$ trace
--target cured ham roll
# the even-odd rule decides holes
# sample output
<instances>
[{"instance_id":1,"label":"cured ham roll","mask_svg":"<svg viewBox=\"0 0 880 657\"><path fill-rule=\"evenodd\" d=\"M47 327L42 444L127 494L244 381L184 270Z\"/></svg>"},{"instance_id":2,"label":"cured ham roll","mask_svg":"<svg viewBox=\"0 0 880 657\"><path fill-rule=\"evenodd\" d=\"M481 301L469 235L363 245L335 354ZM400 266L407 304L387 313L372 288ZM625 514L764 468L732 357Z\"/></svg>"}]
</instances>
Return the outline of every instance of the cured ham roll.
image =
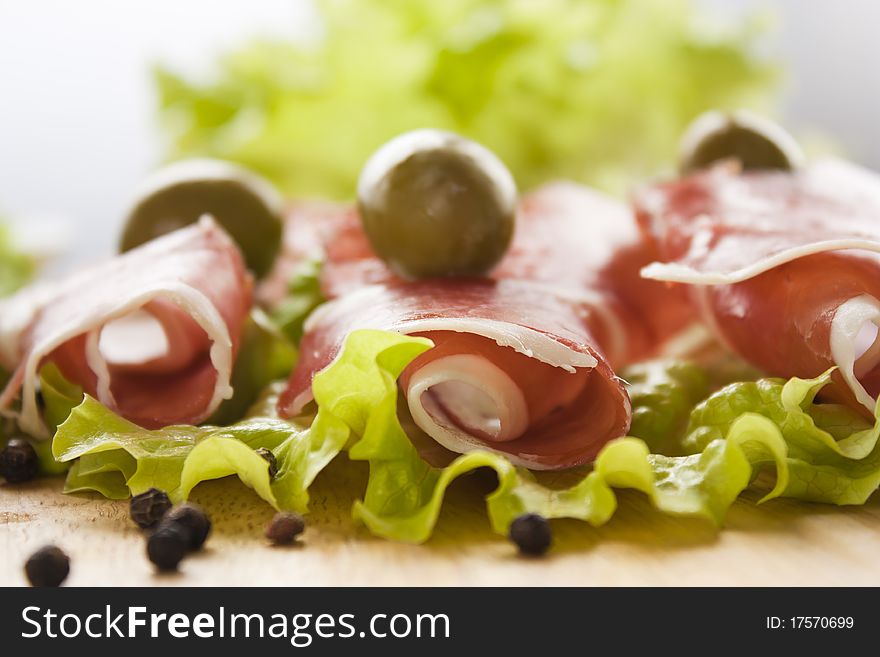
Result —
<instances>
[{"instance_id":1,"label":"cured ham roll","mask_svg":"<svg viewBox=\"0 0 880 657\"><path fill-rule=\"evenodd\" d=\"M16 417L22 430L36 437L48 437L37 403L39 367L50 362L56 364L64 376L119 414L144 427L155 428L173 424L196 424L207 418L232 393L230 378L243 324L251 305L252 283L237 246L213 220L205 216L200 222L152 241L132 251L58 281L36 284L0 302L0 364L13 374L0 398L0 410ZM20 393L20 411L11 407Z\"/></svg>"},{"instance_id":2,"label":"cured ham roll","mask_svg":"<svg viewBox=\"0 0 880 657\"><path fill-rule=\"evenodd\" d=\"M454 453L480 448L501 452L518 464L534 469L559 469L590 462L606 442L627 433L631 408L624 383L612 369L649 355L692 320L688 302L681 290L639 279L639 269L656 257L646 247L625 205L573 184L559 183L542 188L522 201L512 248L490 278L406 281L396 277L373 253L351 208L307 207L295 209L290 218L282 267L289 272L295 263L314 256L323 259L322 288L329 301L309 318L300 351L300 360L278 405L282 415L296 416L311 399L311 378L335 359L347 334L358 328L377 328L430 338L436 346L413 361L398 381L413 421L429 436ZM272 281L262 291L271 296Z\"/></svg>"},{"instance_id":3,"label":"cured ham roll","mask_svg":"<svg viewBox=\"0 0 880 657\"><path fill-rule=\"evenodd\" d=\"M638 197L636 205L640 223L660 254L660 261L644 268L643 275L649 279L688 284L694 303L720 340L736 353L773 376L815 377L833 365L838 367L830 393L833 399L872 411L880 388L880 210L880 177L854 165L829 159L795 172L742 172L728 163L674 182L649 188Z\"/></svg>"}]
</instances>

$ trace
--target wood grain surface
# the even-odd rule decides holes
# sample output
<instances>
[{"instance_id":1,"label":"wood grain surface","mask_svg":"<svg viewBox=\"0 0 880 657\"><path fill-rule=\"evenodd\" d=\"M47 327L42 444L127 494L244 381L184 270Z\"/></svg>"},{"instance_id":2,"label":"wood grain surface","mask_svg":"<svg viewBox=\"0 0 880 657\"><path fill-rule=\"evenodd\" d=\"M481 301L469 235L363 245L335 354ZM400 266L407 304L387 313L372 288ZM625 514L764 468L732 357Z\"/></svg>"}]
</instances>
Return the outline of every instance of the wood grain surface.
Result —
<instances>
[{"instance_id":1,"label":"wood grain surface","mask_svg":"<svg viewBox=\"0 0 880 657\"><path fill-rule=\"evenodd\" d=\"M204 483L195 490L193 499L207 508L216 526L205 551L185 560L178 574L157 575L144 555L144 534L128 519L128 503L87 495L62 495L60 479L42 480L19 486L0 485L0 585L25 585L22 566L29 552L50 541L68 551L73 563L67 585L286 585L299 586L342 585L804 585L880 585L880 503L876 497L864 507L836 507L777 500L758 507L748 495L731 510L725 529L720 532L703 522L659 515L640 494L623 492L619 512L609 524L597 529L576 521L554 522L555 546L544 559L521 559L507 541L489 531L481 496L492 486L484 476L470 476L454 485L434 538L425 545L403 545L374 538L349 519L351 503L363 489L364 466L339 459L315 483L309 526L299 547L271 548L261 534L273 511L235 478Z\"/></svg>"}]
</instances>

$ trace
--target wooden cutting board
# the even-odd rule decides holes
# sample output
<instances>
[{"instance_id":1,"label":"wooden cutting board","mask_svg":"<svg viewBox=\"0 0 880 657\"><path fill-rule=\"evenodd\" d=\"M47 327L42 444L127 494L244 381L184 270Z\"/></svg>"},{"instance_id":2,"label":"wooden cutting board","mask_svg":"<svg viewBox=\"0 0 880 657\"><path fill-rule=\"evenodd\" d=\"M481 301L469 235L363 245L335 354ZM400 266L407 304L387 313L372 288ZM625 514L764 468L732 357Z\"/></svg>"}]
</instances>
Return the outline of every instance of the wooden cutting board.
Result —
<instances>
[{"instance_id":1,"label":"wooden cutting board","mask_svg":"<svg viewBox=\"0 0 880 657\"><path fill-rule=\"evenodd\" d=\"M777 500L758 507L752 495L735 504L721 533L704 522L661 516L639 493L622 493L620 511L608 525L597 529L576 521L554 522L555 546L545 559L521 559L507 541L489 531L482 500L488 483L479 476L465 478L454 485L434 538L425 545L404 545L376 539L349 520L351 501L363 490L364 466L339 459L315 482L309 526L299 547L271 548L261 535L273 511L235 478L204 483L195 490L193 499L207 508L216 526L205 551L186 560L178 574L156 575L144 555L144 534L128 519L128 504L89 495L62 495L60 479L35 481L21 486L0 485L0 585L25 585L22 566L28 554L46 542L58 543L72 558L70 585L528 585L880 585L880 500L876 497L864 507L836 507Z\"/></svg>"}]
</instances>

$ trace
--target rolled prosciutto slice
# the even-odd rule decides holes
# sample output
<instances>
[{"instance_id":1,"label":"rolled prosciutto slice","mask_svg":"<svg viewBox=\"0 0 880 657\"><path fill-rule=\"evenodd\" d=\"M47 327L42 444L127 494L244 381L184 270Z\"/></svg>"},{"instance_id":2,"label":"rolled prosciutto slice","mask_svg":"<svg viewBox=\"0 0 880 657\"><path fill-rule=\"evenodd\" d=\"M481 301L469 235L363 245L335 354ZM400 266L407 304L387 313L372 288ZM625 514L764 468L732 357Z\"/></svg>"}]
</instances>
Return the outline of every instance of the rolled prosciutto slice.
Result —
<instances>
[{"instance_id":1,"label":"rolled prosciutto slice","mask_svg":"<svg viewBox=\"0 0 880 657\"><path fill-rule=\"evenodd\" d=\"M643 268L643 276L655 280L689 284L693 301L719 338L736 353L772 375L814 377L835 364L838 368L831 396L840 401L872 410L880 388L880 254L880 176L843 161L826 160L796 172L742 172L728 163L675 182L658 185L643 192L636 200L638 220L660 253L660 261Z\"/></svg>"},{"instance_id":2,"label":"rolled prosciutto slice","mask_svg":"<svg viewBox=\"0 0 880 657\"><path fill-rule=\"evenodd\" d=\"M0 365L14 373L0 397L0 410L17 417L21 430L38 437L48 436L37 403L38 371L43 364L54 362L65 377L126 418L149 429L179 423L197 423L207 418L231 394L230 377L244 319L251 305L252 283L239 251L226 233L208 216L196 224L161 237L123 255L60 280L31 286L0 302ZM10 408L20 393L20 411Z\"/></svg>"},{"instance_id":3,"label":"rolled prosciutto slice","mask_svg":"<svg viewBox=\"0 0 880 657\"><path fill-rule=\"evenodd\" d=\"M505 453L513 462L534 469L562 469L591 461L606 442L627 433L631 407L625 386L611 368L650 354L663 341L688 324L692 316L686 296L679 289L639 279L639 269L656 257L646 249L629 212L619 203L573 184L555 184L538 190L523 201L512 248L489 280L444 279L410 282L399 279L372 253L355 212L345 207L332 214L327 207L294 209L289 223L287 267L298 258L323 257L322 288L331 301L317 310L307 323L299 362L278 405L282 415L296 416L311 399L311 378L335 359L347 334L358 328L377 328L430 338L436 346L413 361L398 381L412 418L423 431L449 450L461 453L480 448Z\"/></svg>"}]
</instances>

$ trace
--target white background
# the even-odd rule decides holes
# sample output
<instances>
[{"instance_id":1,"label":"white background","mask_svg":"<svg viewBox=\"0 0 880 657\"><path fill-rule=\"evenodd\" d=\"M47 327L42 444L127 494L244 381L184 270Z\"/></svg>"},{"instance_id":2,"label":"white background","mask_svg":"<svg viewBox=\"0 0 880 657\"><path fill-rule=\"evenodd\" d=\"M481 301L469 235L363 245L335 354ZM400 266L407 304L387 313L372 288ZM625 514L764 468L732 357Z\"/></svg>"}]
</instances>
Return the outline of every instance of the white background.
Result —
<instances>
[{"instance_id":1,"label":"white background","mask_svg":"<svg viewBox=\"0 0 880 657\"><path fill-rule=\"evenodd\" d=\"M161 61L189 73L207 72L216 55L255 35L300 37L315 29L318 21L308 0L261 0L257 2L215 0L0 0L0 210L28 226L58 226L49 236L38 231L46 249L59 240L78 259L111 252L128 195L141 176L158 162L163 149L154 120L155 101L150 80L150 63ZM769 7L777 17L769 48L787 67L781 118L796 131L816 131L832 136L852 157L880 170L880 3L870 0L700 0L731 16L753 7Z\"/></svg>"}]
</instances>

